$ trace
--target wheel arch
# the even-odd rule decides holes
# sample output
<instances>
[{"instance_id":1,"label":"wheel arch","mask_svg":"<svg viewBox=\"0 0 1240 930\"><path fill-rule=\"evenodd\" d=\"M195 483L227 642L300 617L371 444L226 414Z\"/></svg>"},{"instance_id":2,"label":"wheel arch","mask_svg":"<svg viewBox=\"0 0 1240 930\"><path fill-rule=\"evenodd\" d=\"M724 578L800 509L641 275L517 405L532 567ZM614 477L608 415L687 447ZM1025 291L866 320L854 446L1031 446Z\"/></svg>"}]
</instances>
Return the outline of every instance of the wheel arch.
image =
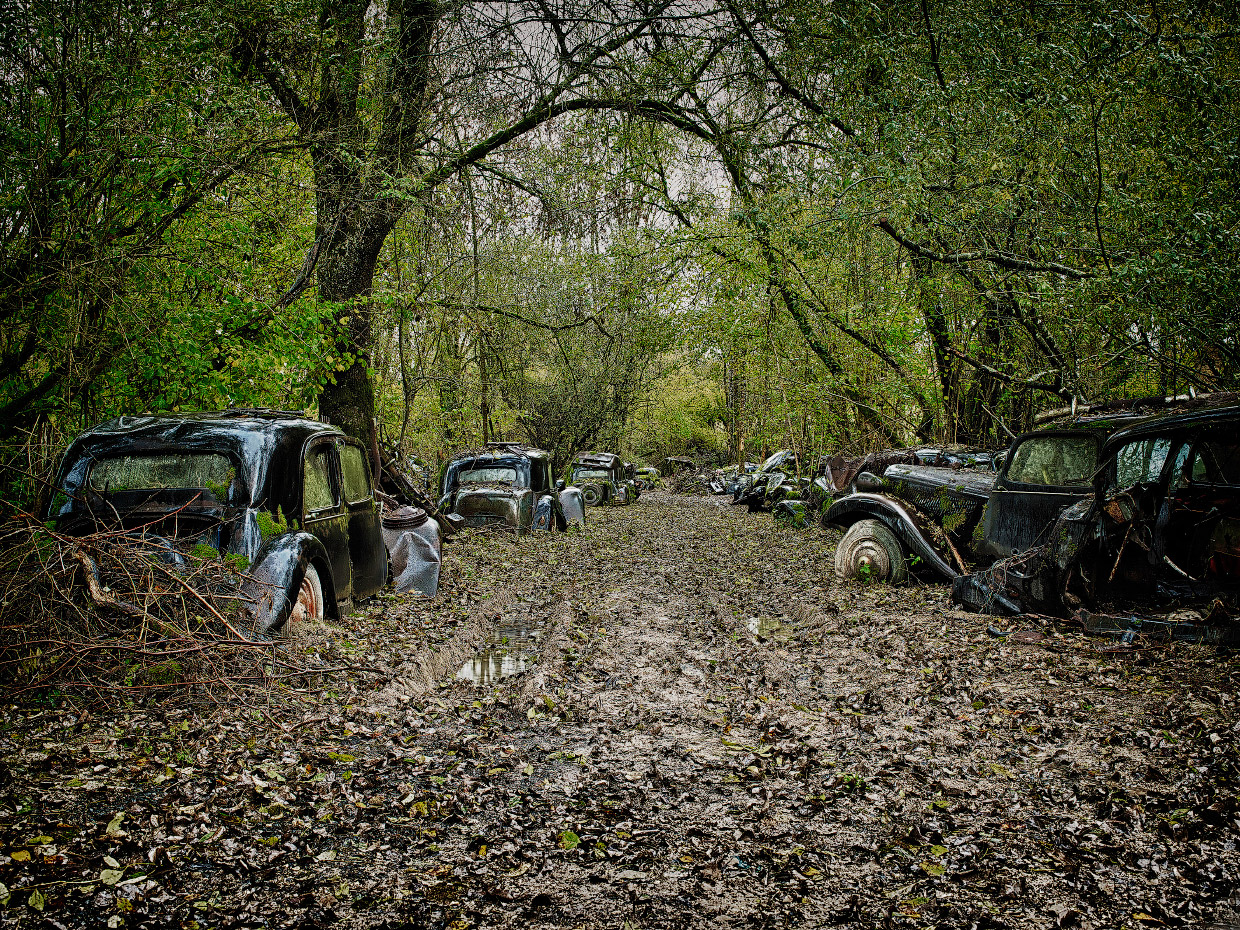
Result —
<instances>
[{"instance_id":1,"label":"wheel arch","mask_svg":"<svg viewBox=\"0 0 1240 930\"><path fill-rule=\"evenodd\" d=\"M847 528L864 519L874 519L890 529L909 553L918 557L940 577L944 580L952 581L961 574L938 552L918 526L915 517L906 507L886 496L867 492L858 492L835 501L824 514L823 523Z\"/></svg>"}]
</instances>

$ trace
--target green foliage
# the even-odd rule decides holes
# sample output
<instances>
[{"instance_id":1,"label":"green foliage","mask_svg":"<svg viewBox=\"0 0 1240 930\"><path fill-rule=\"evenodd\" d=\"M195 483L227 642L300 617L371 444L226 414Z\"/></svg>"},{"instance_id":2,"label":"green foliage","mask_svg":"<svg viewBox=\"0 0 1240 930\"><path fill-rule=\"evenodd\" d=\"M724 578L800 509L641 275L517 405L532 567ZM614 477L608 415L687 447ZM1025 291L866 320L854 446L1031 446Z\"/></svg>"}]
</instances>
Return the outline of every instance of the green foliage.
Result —
<instances>
[{"instance_id":1,"label":"green foliage","mask_svg":"<svg viewBox=\"0 0 1240 930\"><path fill-rule=\"evenodd\" d=\"M289 525L282 512L278 518L265 511L259 510L255 515L261 537L265 541L289 531Z\"/></svg>"},{"instance_id":2,"label":"green foliage","mask_svg":"<svg viewBox=\"0 0 1240 930\"><path fill-rule=\"evenodd\" d=\"M220 553L216 548L204 542L199 542L191 549L190 554L193 558L201 560L211 560L219 558Z\"/></svg>"},{"instance_id":3,"label":"green foliage","mask_svg":"<svg viewBox=\"0 0 1240 930\"><path fill-rule=\"evenodd\" d=\"M225 555L224 560L227 565L233 570L237 572L244 572L250 567L250 559L244 553L231 553Z\"/></svg>"}]
</instances>

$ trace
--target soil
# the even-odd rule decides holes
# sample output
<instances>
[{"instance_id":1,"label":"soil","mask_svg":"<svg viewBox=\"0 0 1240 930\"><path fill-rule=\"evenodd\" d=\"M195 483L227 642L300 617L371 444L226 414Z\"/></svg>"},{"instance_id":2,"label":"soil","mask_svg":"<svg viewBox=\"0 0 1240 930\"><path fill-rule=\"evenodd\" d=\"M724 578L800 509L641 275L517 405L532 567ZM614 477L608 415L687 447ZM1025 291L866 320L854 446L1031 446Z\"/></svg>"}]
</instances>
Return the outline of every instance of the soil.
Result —
<instances>
[{"instance_id":1,"label":"soil","mask_svg":"<svg viewBox=\"0 0 1240 930\"><path fill-rule=\"evenodd\" d=\"M943 586L841 586L831 575L835 531L787 529L714 498L647 493L631 507L591 510L585 531L520 539L472 531L445 546L442 588L435 601L384 595L335 625L301 630L277 647L318 667L314 687L234 688L222 703L190 688L130 691L107 706L56 693L5 705L0 723L0 925L63 927L1084 927L1237 926L1240 902L1239 662L1206 646L1127 648L1028 619L1003 623L953 611Z\"/></svg>"}]
</instances>

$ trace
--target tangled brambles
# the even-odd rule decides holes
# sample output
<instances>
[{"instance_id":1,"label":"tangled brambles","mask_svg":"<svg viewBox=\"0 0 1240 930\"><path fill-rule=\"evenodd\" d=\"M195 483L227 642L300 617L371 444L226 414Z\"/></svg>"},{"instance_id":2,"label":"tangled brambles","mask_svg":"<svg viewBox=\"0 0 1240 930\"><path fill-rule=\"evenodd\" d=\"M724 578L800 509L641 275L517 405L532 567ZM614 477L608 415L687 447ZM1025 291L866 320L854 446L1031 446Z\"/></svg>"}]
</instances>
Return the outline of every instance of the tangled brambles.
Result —
<instances>
[{"instance_id":1,"label":"tangled brambles","mask_svg":"<svg viewBox=\"0 0 1240 930\"><path fill-rule=\"evenodd\" d=\"M252 638L238 585L244 575L213 551L181 549L162 537L106 532L70 538L28 517L13 520L0 536L0 678L10 683L10 697L63 694L93 701L175 688L207 695L222 690L233 696L239 686L268 686L274 681L300 676L306 670L279 643Z\"/></svg>"}]
</instances>

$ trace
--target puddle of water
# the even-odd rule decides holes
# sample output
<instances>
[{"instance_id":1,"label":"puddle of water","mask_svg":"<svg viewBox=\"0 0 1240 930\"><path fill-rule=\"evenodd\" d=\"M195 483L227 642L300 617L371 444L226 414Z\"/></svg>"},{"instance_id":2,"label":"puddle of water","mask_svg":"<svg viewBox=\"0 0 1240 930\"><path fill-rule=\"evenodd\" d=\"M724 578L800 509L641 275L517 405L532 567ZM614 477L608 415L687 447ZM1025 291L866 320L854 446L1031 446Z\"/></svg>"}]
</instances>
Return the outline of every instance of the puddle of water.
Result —
<instances>
[{"instance_id":1,"label":"puddle of water","mask_svg":"<svg viewBox=\"0 0 1240 930\"><path fill-rule=\"evenodd\" d=\"M753 635L766 638L778 637L789 638L792 634L792 630L783 621L773 618L752 616L746 619L746 626Z\"/></svg>"},{"instance_id":2,"label":"puddle of water","mask_svg":"<svg viewBox=\"0 0 1240 930\"><path fill-rule=\"evenodd\" d=\"M500 626L488 643L464 664L455 675L456 680L468 681L477 686L484 686L501 679L522 673L534 664L534 654L542 631L540 627L519 623Z\"/></svg>"}]
</instances>

